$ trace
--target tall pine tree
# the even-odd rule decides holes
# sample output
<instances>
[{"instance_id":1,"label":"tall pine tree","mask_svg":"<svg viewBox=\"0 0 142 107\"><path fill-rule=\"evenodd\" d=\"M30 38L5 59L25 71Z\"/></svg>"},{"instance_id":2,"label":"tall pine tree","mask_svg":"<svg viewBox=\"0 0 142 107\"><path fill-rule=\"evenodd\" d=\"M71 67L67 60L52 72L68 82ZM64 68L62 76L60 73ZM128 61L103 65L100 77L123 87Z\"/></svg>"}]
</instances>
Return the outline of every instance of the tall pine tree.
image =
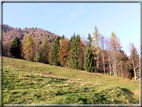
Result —
<instances>
[{"instance_id":1,"label":"tall pine tree","mask_svg":"<svg viewBox=\"0 0 142 107\"><path fill-rule=\"evenodd\" d=\"M60 43L60 39L62 39L58 36L54 42L52 46L50 58L50 62L51 60L50 64L54 65L58 66L56 65L60 65L60 64L58 60L59 55Z\"/></svg>"},{"instance_id":2,"label":"tall pine tree","mask_svg":"<svg viewBox=\"0 0 142 107\"><path fill-rule=\"evenodd\" d=\"M65 39L65 37L66 36L62 35L61 39Z\"/></svg>"},{"instance_id":3,"label":"tall pine tree","mask_svg":"<svg viewBox=\"0 0 142 107\"><path fill-rule=\"evenodd\" d=\"M39 48L39 44L36 37L35 36L33 43L33 48L34 60L35 61L37 62L41 60L41 59L40 55L38 51L39 51L38 48Z\"/></svg>"},{"instance_id":4,"label":"tall pine tree","mask_svg":"<svg viewBox=\"0 0 142 107\"><path fill-rule=\"evenodd\" d=\"M93 62L93 55L91 49L88 47L85 55L84 68L87 72L88 71L93 72L94 67Z\"/></svg>"},{"instance_id":5,"label":"tall pine tree","mask_svg":"<svg viewBox=\"0 0 142 107\"><path fill-rule=\"evenodd\" d=\"M70 58L69 63L70 61L70 67L73 68L74 64L74 57L75 59L74 54L74 46L76 37L75 33L72 37L71 35L70 44L71 42L70 47Z\"/></svg>"},{"instance_id":6,"label":"tall pine tree","mask_svg":"<svg viewBox=\"0 0 142 107\"><path fill-rule=\"evenodd\" d=\"M20 47L20 41L17 36L16 36L12 42L11 45L10 51L11 55L15 57L16 58L20 58L21 54L20 56L21 52Z\"/></svg>"},{"instance_id":7,"label":"tall pine tree","mask_svg":"<svg viewBox=\"0 0 142 107\"><path fill-rule=\"evenodd\" d=\"M92 45L91 46L92 42L92 38L90 34L88 34L88 38L86 39L88 39L87 44L87 46L91 47Z\"/></svg>"},{"instance_id":8,"label":"tall pine tree","mask_svg":"<svg viewBox=\"0 0 142 107\"><path fill-rule=\"evenodd\" d=\"M47 53L48 49L48 42L46 37L45 36L42 42L42 48L43 46L42 51L42 62L44 63L48 63L47 59L48 51Z\"/></svg>"},{"instance_id":9,"label":"tall pine tree","mask_svg":"<svg viewBox=\"0 0 142 107\"><path fill-rule=\"evenodd\" d=\"M75 33L74 36L71 37L71 48L70 61L70 67L75 69L79 69L79 57L80 45L79 47L80 41L80 35L75 36Z\"/></svg>"},{"instance_id":10,"label":"tall pine tree","mask_svg":"<svg viewBox=\"0 0 142 107\"><path fill-rule=\"evenodd\" d=\"M34 57L34 61L39 62L41 59L39 52L38 51Z\"/></svg>"}]
</instances>

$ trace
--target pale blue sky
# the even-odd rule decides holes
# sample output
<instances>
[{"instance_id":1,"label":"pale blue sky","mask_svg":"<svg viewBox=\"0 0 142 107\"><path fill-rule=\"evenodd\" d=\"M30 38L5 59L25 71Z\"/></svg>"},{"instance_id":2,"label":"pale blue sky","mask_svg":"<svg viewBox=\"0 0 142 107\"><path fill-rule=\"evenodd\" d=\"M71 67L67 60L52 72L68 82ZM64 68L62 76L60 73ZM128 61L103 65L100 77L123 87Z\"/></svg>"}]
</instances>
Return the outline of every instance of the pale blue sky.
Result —
<instances>
[{"instance_id":1,"label":"pale blue sky","mask_svg":"<svg viewBox=\"0 0 142 107\"><path fill-rule=\"evenodd\" d=\"M23 28L28 27L35 27L44 29L52 32L59 35L59 36L66 35L64 36L70 39L70 37L74 34L72 33L78 34L82 37L83 36L87 38L89 32L93 37L93 33L96 25L101 35L110 37L111 33L114 32L120 39L122 47L123 45L123 49L128 55L128 51L127 46L129 42L129 41L134 43L135 46L140 52L140 4L138 3L4 3L3 6L3 24L7 24L13 27Z\"/></svg>"}]
</instances>

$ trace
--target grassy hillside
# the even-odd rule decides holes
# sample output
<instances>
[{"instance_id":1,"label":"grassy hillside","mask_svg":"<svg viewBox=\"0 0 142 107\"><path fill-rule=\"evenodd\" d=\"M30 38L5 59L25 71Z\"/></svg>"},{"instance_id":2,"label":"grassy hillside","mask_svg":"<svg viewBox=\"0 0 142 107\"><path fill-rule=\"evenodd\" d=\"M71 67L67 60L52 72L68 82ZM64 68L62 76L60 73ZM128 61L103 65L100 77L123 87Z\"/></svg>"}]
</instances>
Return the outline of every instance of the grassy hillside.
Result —
<instances>
[{"instance_id":1,"label":"grassy hillside","mask_svg":"<svg viewBox=\"0 0 142 107\"><path fill-rule=\"evenodd\" d=\"M137 81L106 75L101 74L91 73L84 71L69 69L68 69L61 67L53 66L46 64L39 63L26 61L24 60L5 57L3 57L3 103L6 104L93 104L91 103L98 104L138 104L139 102L139 84Z\"/></svg>"}]
</instances>

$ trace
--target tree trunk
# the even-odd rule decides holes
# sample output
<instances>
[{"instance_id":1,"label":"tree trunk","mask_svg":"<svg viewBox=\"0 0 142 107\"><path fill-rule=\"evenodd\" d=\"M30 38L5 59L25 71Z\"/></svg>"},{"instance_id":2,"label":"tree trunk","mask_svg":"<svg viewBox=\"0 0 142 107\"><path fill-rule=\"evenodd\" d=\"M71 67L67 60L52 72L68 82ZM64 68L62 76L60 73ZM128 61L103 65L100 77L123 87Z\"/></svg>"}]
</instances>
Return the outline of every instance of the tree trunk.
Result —
<instances>
[{"instance_id":1,"label":"tree trunk","mask_svg":"<svg viewBox=\"0 0 142 107\"><path fill-rule=\"evenodd\" d=\"M103 64L104 72L105 75L105 64Z\"/></svg>"},{"instance_id":2,"label":"tree trunk","mask_svg":"<svg viewBox=\"0 0 142 107\"><path fill-rule=\"evenodd\" d=\"M7 56L8 46L6 44L5 55L6 56Z\"/></svg>"},{"instance_id":3,"label":"tree trunk","mask_svg":"<svg viewBox=\"0 0 142 107\"><path fill-rule=\"evenodd\" d=\"M111 65L110 60L110 56L108 57L109 63L110 75L112 75L111 70Z\"/></svg>"},{"instance_id":4,"label":"tree trunk","mask_svg":"<svg viewBox=\"0 0 142 107\"><path fill-rule=\"evenodd\" d=\"M117 65L115 61L115 67L116 77L118 74L117 69Z\"/></svg>"},{"instance_id":5,"label":"tree trunk","mask_svg":"<svg viewBox=\"0 0 142 107\"><path fill-rule=\"evenodd\" d=\"M136 71L134 71L135 79L136 82Z\"/></svg>"},{"instance_id":6,"label":"tree trunk","mask_svg":"<svg viewBox=\"0 0 142 107\"><path fill-rule=\"evenodd\" d=\"M115 69L114 64L115 63L112 64L113 70L113 74L115 77L115 72L114 67Z\"/></svg>"},{"instance_id":7,"label":"tree trunk","mask_svg":"<svg viewBox=\"0 0 142 107\"><path fill-rule=\"evenodd\" d=\"M112 62L113 72L114 77L115 75L115 69L114 62L114 58L113 56Z\"/></svg>"},{"instance_id":8,"label":"tree trunk","mask_svg":"<svg viewBox=\"0 0 142 107\"><path fill-rule=\"evenodd\" d=\"M135 69L134 60L132 60L133 66L134 74L135 82L136 80L136 73Z\"/></svg>"},{"instance_id":9,"label":"tree trunk","mask_svg":"<svg viewBox=\"0 0 142 107\"><path fill-rule=\"evenodd\" d=\"M117 76L117 72L116 65L116 60L114 55L113 67L114 72L113 70L114 74L114 76Z\"/></svg>"},{"instance_id":10,"label":"tree trunk","mask_svg":"<svg viewBox=\"0 0 142 107\"><path fill-rule=\"evenodd\" d=\"M111 66L111 64L109 64L110 72L110 77L112 75Z\"/></svg>"},{"instance_id":11,"label":"tree trunk","mask_svg":"<svg viewBox=\"0 0 142 107\"><path fill-rule=\"evenodd\" d=\"M37 61L37 40L36 42L36 63Z\"/></svg>"},{"instance_id":12,"label":"tree trunk","mask_svg":"<svg viewBox=\"0 0 142 107\"><path fill-rule=\"evenodd\" d=\"M97 72L98 74L99 65L98 59L99 61L99 55L97 53Z\"/></svg>"},{"instance_id":13,"label":"tree trunk","mask_svg":"<svg viewBox=\"0 0 142 107\"><path fill-rule=\"evenodd\" d=\"M121 68L122 76L123 78L123 73L122 62L121 63Z\"/></svg>"},{"instance_id":14,"label":"tree trunk","mask_svg":"<svg viewBox=\"0 0 142 107\"><path fill-rule=\"evenodd\" d=\"M104 73L105 75L105 66L104 57L104 53L102 51L103 61L103 65Z\"/></svg>"}]
</instances>

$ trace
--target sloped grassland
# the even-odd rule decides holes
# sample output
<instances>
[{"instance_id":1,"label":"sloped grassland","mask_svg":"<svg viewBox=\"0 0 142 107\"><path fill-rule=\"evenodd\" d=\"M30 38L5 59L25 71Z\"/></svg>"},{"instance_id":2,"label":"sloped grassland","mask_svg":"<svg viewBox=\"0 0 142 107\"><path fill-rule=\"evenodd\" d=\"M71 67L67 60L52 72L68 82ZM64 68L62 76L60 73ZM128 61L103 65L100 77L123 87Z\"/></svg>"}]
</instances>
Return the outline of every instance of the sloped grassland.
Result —
<instances>
[{"instance_id":1,"label":"sloped grassland","mask_svg":"<svg viewBox=\"0 0 142 107\"><path fill-rule=\"evenodd\" d=\"M139 102L139 82L118 77L114 77L112 76L94 73L90 73L86 71L75 70L73 69L69 69L61 67L53 66L46 64L26 61L21 59L16 59L7 57L3 57L3 92L3 103L6 104L138 104Z\"/></svg>"}]
</instances>

